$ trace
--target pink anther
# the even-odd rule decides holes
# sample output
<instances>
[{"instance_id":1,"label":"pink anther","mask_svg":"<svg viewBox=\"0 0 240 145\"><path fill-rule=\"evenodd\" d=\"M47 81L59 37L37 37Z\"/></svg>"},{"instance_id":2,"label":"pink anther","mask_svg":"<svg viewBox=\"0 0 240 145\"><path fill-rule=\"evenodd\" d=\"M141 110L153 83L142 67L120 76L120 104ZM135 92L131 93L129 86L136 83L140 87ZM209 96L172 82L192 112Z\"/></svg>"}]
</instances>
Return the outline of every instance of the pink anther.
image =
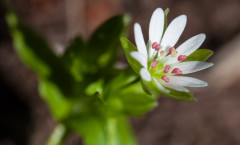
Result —
<instances>
[{"instance_id":1,"label":"pink anther","mask_svg":"<svg viewBox=\"0 0 240 145\"><path fill-rule=\"evenodd\" d=\"M164 81L168 83L169 82L169 78L168 78Z\"/></svg>"},{"instance_id":2,"label":"pink anther","mask_svg":"<svg viewBox=\"0 0 240 145\"><path fill-rule=\"evenodd\" d=\"M182 70L181 70L178 68L174 68L171 73L175 75L181 75L182 74Z\"/></svg>"},{"instance_id":3,"label":"pink anther","mask_svg":"<svg viewBox=\"0 0 240 145\"><path fill-rule=\"evenodd\" d=\"M165 69L170 69L170 65L167 65L166 64Z\"/></svg>"},{"instance_id":4,"label":"pink anther","mask_svg":"<svg viewBox=\"0 0 240 145\"><path fill-rule=\"evenodd\" d=\"M159 51L160 49L160 45L157 45L155 48L156 51Z\"/></svg>"},{"instance_id":5,"label":"pink anther","mask_svg":"<svg viewBox=\"0 0 240 145\"><path fill-rule=\"evenodd\" d=\"M152 45L152 48L155 49L158 45L157 41L156 43L155 41Z\"/></svg>"},{"instance_id":6,"label":"pink anther","mask_svg":"<svg viewBox=\"0 0 240 145\"><path fill-rule=\"evenodd\" d=\"M155 68L157 63L158 63L157 60L153 60L151 67L154 68Z\"/></svg>"},{"instance_id":7,"label":"pink anther","mask_svg":"<svg viewBox=\"0 0 240 145\"><path fill-rule=\"evenodd\" d=\"M185 55L181 55L179 56L178 57L178 61L183 61L187 59L187 56Z\"/></svg>"},{"instance_id":8,"label":"pink anther","mask_svg":"<svg viewBox=\"0 0 240 145\"><path fill-rule=\"evenodd\" d=\"M157 60L153 60L153 64L157 64L158 63Z\"/></svg>"},{"instance_id":9,"label":"pink anther","mask_svg":"<svg viewBox=\"0 0 240 145\"><path fill-rule=\"evenodd\" d=\"M170 65L166 65L164 71L162 72L167 73L168 73L170 68Z\"/></svg>"},{"instance_id":10,"label":"pink anther","mask_svg":"<svg viewBox=\"0 0 240 145\"><path fill-rule=\"evenodd\" d=\"M156 42L155 41L152 45L152 48L156 50L156 51L160 50L160 45Z\"/></svg>"},{"instance_id":11,"label":"pink anther","mask_svg":"<svg viewBox=\"0 0 240 145\"><path fill-rule=\"evenodd\" d=\"M169 82L169 78L165 75L163 75L162 77L162 81L163 80L168 83Z\"/></svg>"},{"instance_id":12,"label":"pink anther","mask_svg":"<svg viewBox=\"0 0 240 145\"><path fill-rule=\"evenodd\" d=\"M156 64L153 63L151 66L152 68L156 68Z\"/></svg>"},{"instance_id":13,"label":"pink anther","mask_svg":"<svg viewBox=\"0 0 240 145\"><path fill-rule=\"evenodd\" d=\"M175 47L170 47L169 50L169 54L172 54L172 51L177 49L173 48Z\"/></svg>"}]
</instances>

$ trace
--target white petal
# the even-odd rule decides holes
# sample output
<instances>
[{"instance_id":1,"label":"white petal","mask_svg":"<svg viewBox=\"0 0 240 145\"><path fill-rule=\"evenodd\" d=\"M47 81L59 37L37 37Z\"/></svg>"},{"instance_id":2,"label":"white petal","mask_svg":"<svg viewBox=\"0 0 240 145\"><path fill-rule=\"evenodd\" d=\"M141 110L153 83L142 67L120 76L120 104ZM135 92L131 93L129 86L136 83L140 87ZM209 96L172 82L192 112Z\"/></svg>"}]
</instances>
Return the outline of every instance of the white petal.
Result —
<instances>
[{"instance_id":1,"label":"white petal","mask_svg":"<svg viewBox=\"0 0 240 145\"><path fill-rule=\"evenodd\" d=\"M170 91L166 89L162 86L160 82L158 82L156 78L153 77L153 79L155 83L159 90L164 92L169 93Z\"/></svg>"},{"instance_id":2,"label":"white petal","mask_svg":"<svg viewBox=\"0 0 240 145\"><path fill-rule=\"evenodd\" d=\"M147 59L144 54L141 53L137 51L134 51L130 53L131 56L140 63L143 67L147 68Z\"/></svg>"},{"instance_id":3,"label":"white petal","mask_svg":"<svg viewBox=\"0 0 240 145\"><path fill-rule=\"evenodd\" d=\"M152 80L151 76L149 72L146 68L142 68L140 71L140 75L143 80L147 81L151 81Z\"/></svg>"},{"instance_id":4,"label":"white petal","mask_svg":"<svg viewBox=\"0 0 240 145\"><path fill-rule=\"evenodd\" d=\"M178 17L173 20L169 25L166 30L162 39L161 45L162 49L163 50L169 51L167 50L171 47L175 47L174 46L177 42L179 39L186 25L187 19L186 15L182 15Z\"/></svg>"},{"instance_id":5,"label":"white petal","mask_svg":"<svg viewBox=\"0 0 240 145\"><path fill-rule=\"evenodd\" d=\"M182 70L182 74L187 74L199 71L210 67L213 66L213 63L204 62L200 61L188 61L190 62L185 62L179 63L175 65L173 65L172 69L175 68L180 68L178 69Z\"/></svg>"},{"instance_id":6,"label":"white petal","mask_svg":"<svg viewBox=\"0 0 240 145\"><path fill-rule=\"evenodd\" d=\"M206 82L195 78L182 76L172 76L168 78L171 80L169 81L172 81L175 85L180 86L196 87L204 87L208 85L208 83Z\"/></svg>"},{"instance_id":7,"label":"white petal","mask_svg":"<svg viewBox=\"0 0 240 145\"><path fill-rule=\"evenodd\" d=\"M177 60L179 55L184 55L188 56L189 55L199 48L204 41L206 37L206 35L204 34L199 34L197 35L192 37L183 43L177 48L178 54L178 55L174 57L168 56L168 64L178 63L177 62L179 61Z\"/></svg>"},{"instance_id":8,"label":"white petal","mask_svg":"<svg viewBox=\"0 0 240 145\"><path fill-rule=\"evenodd\" d=\"M149 57L152 57L154 53L157 53L153 51L156 51L150 47L153 45L151 44L155 42L160 43L160 41L162 37L164 26L164 13L162 9L161 8L157 8L153 13L150 21L149 28Z\"/></svg>"},{"instance_id":9,"label":"white petal","mask_svg":"<svg viewBox=\"0 0 240 145\"><path fill-rule=\"evenodd\" d=\"M145 55L147 58L147 53L146 46L143 36L141 28L139 24L137 23L135 23L134 26L134 32L135 40L137 47L138 51Z\"/></svg>"},{"instance_id":10,"label":"white petal","mask_svg":"<svg viewBox=\"0 0 240 145\"><path fill-rule=\"evenodd\" d=\"M177 91L185 92L189 92L190 91L186 88L182 86L178 86L173 84L174 82L172 84L171 79L169 83L164 83L164 87L165 86L169 88L173 89Z\"/></svg>"},{"instance_id":11,"label":"white petal","mask_svg":"<svg viewBox=\"0 0 240 145\"><path fill-rule=\"evenodd\" d=\"M187 55L187 56L189 55L199 48L204 41L206 37L206 35L202 33L192 37L179 46L177 49L179 55Z\"/></svg>"}]
</instances>

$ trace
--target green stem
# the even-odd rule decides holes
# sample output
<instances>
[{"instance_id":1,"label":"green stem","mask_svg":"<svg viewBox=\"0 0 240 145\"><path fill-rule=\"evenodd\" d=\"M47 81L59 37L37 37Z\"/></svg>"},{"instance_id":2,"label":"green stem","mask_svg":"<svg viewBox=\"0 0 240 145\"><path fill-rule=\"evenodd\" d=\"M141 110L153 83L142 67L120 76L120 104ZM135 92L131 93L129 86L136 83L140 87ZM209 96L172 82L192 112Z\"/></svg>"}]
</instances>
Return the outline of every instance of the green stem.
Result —
<instances>
[{"instance_id":1,"label":"green stem","mask_svg":"<svg viewBox=\"0 0 240 145\"><path fill-rule=\"evenodd\" d=\"M64 125L60 124L58 124L53 131L51 135L48 140L46 145L61 145L64 137L66 134L66 127Z\"/></svg>"},{"instance_id":2,"label":"green stem","mask_svg":"<svg viewBox=\"0 0 240 145\"><path fill-rule=\"evenodd\" d=\"M109 120L107 122L107 145L117 145L116 138L116 120L113 118L109 118Z\"/></svg>"}]
</instances>

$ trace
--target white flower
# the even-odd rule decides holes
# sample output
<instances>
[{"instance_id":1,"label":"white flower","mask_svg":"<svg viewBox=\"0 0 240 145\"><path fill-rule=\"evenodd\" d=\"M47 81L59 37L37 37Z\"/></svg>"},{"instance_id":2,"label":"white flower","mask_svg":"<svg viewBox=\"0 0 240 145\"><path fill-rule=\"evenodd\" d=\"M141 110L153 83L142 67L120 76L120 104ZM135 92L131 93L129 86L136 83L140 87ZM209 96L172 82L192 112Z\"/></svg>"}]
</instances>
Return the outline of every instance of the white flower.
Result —
<instances>
[{"instance_id":1,"label":"white flower","mask_svg":"<svg viewBox=\"0 0 240 145\"><path fill-rule=\"evenodd\" d=\"M139 62L142 66L139 73L142 79L147 82L152 81L154 82L160 91L169 92L165 87L173 89L178 91L189 92L189 91L186 87L203 87L208 85L207 83L201 80L190 77L182 76L178 76L182 74L187 74L202 70L212 66L214 64L200 61L196 61L180 62L186 59L189 55L199 48L206 38L205 34L200 34L193 37L189 39L175 49L174 47L182 33L186 25L187 18L184 14L174 19L169 25L164 34L164 13L161 8L157 8L152 15L150 22L149 29L149 40L148 51L145 43L140 25L137 23L134 24L134 30L135 40L138 51L134 51L130 53L133 58Z\"/></svg>"}]
</instances>

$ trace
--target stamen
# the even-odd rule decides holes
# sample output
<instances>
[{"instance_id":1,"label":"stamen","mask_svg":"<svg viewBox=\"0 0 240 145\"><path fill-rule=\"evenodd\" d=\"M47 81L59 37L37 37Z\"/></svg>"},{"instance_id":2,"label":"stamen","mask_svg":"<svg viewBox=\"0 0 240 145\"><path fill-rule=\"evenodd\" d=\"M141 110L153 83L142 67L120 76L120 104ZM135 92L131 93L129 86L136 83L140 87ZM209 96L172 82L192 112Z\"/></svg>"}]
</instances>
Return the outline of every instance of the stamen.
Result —
<instances>
[{"instance_id":1,"label":"stamen","mask_svg":"<svg viewBox=\"0 0 240 145\"><path fill-rule=\"evenodd\" d=\"M163 69L165 70L162 72L167 73L169 72L169 69Z\"/></svg>"},{"instance_id":2,"label":"stamen","mask_svg":"<svg viewBox=\"0 0 240 145\"><path fill-rule=\"evenodd\" d=\"M181 75L182 74L182 70L178 69L179 68L174 68L171 73L174 75Z\"/></svg>"},{"instance_id":3,"label":"stamen","mask_svg":"<svg viewBox=\"0 0 240 145\"><path fill-rule=\"evenodd\" d=\"M152 48L155 49L158 44L159 43L155 42L152 44Z\"/></svg>"},{"instance_id":4,"label":"stamen","mask_svg":"<svg viewBox=\"0 0 240 145\"><path fill-rule=\"evenodd\" d=\"M163 79L167 84L169 82L169 78L165 75L163 75L162 77L162 81Z\"/></svg>"},{"instance_id":5,"label":"stamen","mask_svg":"<svg viewBox=\"0 0 240 145\"><path fill-rule=\"evenodd\" d=\"M157 45L155 48L156 51L159 51L160 49L160 45Z\"/></svg>"},{"instance_id":6,"label":"stamen","mask_svg":"<svg viewBox=\"0 0 240 145\"><path fill-rule=\"evenodd\" d=\"M172 54L172 51L175 50L175 51L177 50L173 47L170 47L169 50L169 54Z\"/></svg>"},{"instance_id":7,"label":"stamen","mask_svg":"<svg viewBox=\"0 0 240 145\"><path fill-rule=\"evenodd\" d=\"M160 45L156 42L155 41L152 45L152 48L156 50L156 51L160 50Z\"/></svg>"},{"instance_id":8,"label":"stamen","mask_svg":"<svg viewBox=\"0 0 240 145\"><path fill-rule=\"evenodd\" d=\"M176 50L172 50L171 53L172 56L177 56L178 52Z\"/></svg>"},{"instance_id":9,"label":"stamen","mask_svg":"<svg viewBox=\"0 0 240 145\"><path fill-rule=\"evenodd\" d=\"M153 63L151 66L152 68L156 68L156 64Z\"/></svg>"},{"instance_id":10,"label":"stamen","mask_svg":"<svg viewBox=\"0 0 240 145\"><path fill-rule=\"evenodd\" d=\"M163 56L167 55L166 54L166 51L162 50L161 52L160 50L160 55Z\"/></svg>"},{"instance_id":11,"label":"stamen","mask_svg":"<svg viewBox=\"0 0 240 145\"><path fill-rule=\"evenodd\" d=\"M153 60L153 64L157 64L158 63L157 60Z\"/></svg>"},{"instance_id":12,"label":"stamen","mask_svg":"<svg viewBox=\"0 0 240 145\"><path fill-rule=\"evenodd\" d=\"M166 65L164 71L162 72L167 73L168 73L170 68L170 65Z\"/></svg>"},{"instance_id":13,"label":"stamen","mask_svg":"<svg viewBox=\"0 0 240 145\"><path fill-rule=\"evenodd\" d=\"M179 56L178 57L178 61L183 61L187 59L187 56L185 55L181 55Z\"/></svg>"},{"instance_id":14,"label":"stamen","mask_svg":"<svg viewBox=\"0 0 240 145\"><path fill-rule=\"evenodd\" d=\"M170 81L168 77L165 82L169 83L168 82Z\"/></svg>"},{"instance_id":15,"label":"stamen","mask_svg":"<svg viewBox=\"0 0 240 145\"><path fill-rule=\"evenodd\" d=\"M170 69L170 65L167 65L166 64L165 69Z\"/></svg>"},{"instance_id":16,"label":"stamen","mask_svg":"<svg viewBox=\"0 0 240 145\"><path fill-rule=\"evenodd\" d=\"M155 68L157 63L158 63L157 60L153 60L151 67L154 68Z\"/></svg>"}]
</instances>

